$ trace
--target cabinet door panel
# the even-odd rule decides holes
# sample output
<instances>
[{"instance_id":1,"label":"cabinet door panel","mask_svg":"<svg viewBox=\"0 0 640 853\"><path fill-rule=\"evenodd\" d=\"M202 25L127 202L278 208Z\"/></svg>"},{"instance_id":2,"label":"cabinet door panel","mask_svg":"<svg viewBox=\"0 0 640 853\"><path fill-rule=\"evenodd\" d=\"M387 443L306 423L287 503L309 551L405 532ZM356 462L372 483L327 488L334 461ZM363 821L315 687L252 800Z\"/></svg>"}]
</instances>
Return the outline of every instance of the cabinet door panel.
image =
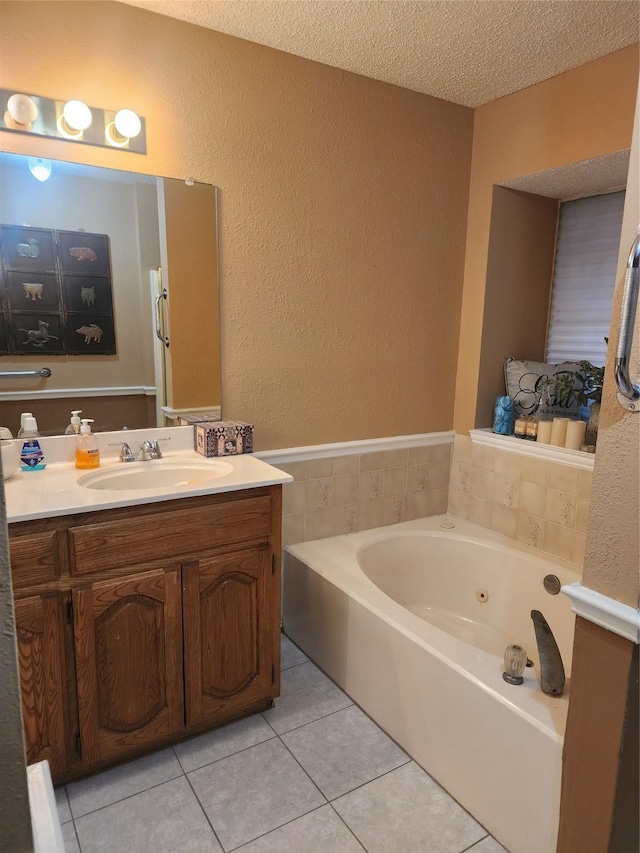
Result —
<instances>
[{"instance_id":1,"label":"cabinet door panel","mask_svg":"<svg viewBox=\"0 0 640 853\"><path fill-rule=\"evenodd\" d=\"M76 650L79 712L83 763L89 764L126 754L132 747L149 745L183 729L183 689L179 568L169 570L157 570L110 581L96 583L85 589L74 590L74 627Z\"/></svg>"},{"instance_id":2,"label":"cabinet door panel","mask_svg":"<svg viewBox=\"0 0 640 853\"><path fill-rule=\"evenodd\" d=\"M67 719L63 629L64 623L64 610L61 598L57 593L23 599L15 601L15 612L21 692L27 759L28 764L45 759L49 761L52 774L57 777L67 769L68 759L68 730Z\"/></svg>"},{"instance_id":3,"label":"cabinet door panel","mask_svg":"<svg viewBox=\"0 0 640 853\"><path fill-rule=\"evenodd\" d=\"M271 551L260 547L215 556L185 567L183 574L187 725L195 726L229 713L231 709L276 695L273 685L273 634L278 628L274 615L273 598L275 579L271 569Z\"/></svg>"}]
</instances>

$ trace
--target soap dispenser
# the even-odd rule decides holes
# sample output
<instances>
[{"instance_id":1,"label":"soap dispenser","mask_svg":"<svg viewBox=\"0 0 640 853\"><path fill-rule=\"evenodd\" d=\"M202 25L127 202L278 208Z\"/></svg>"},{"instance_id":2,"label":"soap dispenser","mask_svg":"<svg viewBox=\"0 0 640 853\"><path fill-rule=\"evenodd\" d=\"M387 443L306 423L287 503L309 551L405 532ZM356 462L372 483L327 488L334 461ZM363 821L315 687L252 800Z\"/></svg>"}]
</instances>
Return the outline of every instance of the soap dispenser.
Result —
<instances>
[{"instance_id":1,"label":"soap dispenser","mask_svg":"<svg viewBox=\"0 0 640 853\"><path fill-rule=\"evenodd\" d=\"M91 430L90 424L93 423L93 419L81 419L80 433L76 438L75 463L75 467L79 469L90 469L99 467L100 463L100 458L97 439Z\"/></svg>"},{"instance_id":2,"label":"soap dispenser","mask_svg":"<svg viewBox=\"0 0 640 853\"><path fill-rule=\"evenodd\" d=\"M65 435L78 435L80 432L81 420L79 416L82 410L73 410L71 413L70 423L65 430Z\"/></svg>"},{"instance_id":3,"label":"soap dispenser","mask_svg":"<svg viewBox=\"0 0 640 853\"><path fill-rule=\"evenodd\" d=\"M46 466L44 459L44 455L39 440L40 436L38 430L36 418L32 416L25 416L22 428L21 426L23 443L20 458L20 464L21 470L28 471L43 470Z\"/></svg>"}]
</instances>

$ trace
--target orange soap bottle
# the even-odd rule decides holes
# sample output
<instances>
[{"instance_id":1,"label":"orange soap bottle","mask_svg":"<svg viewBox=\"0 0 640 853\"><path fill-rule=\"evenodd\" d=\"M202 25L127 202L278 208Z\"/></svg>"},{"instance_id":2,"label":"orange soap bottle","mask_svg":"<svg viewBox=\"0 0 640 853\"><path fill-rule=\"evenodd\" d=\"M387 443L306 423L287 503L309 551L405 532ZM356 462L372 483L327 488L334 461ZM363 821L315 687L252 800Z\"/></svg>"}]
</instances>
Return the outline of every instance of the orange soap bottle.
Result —
<instances>
[{"instance_id":1,"label":"orange soap bottle","mask_svg":"<svg viewBox=\"0 0 640 853\"><path fill-rule=\"evenodd\" d=\"M97 439L91 430L90 423L94 423L92 419L81 419L80 433L76 438L75 461L75 467L79 469L90 469L99 467L100 463L100 458Z\"/></svg>"}]
</instances>

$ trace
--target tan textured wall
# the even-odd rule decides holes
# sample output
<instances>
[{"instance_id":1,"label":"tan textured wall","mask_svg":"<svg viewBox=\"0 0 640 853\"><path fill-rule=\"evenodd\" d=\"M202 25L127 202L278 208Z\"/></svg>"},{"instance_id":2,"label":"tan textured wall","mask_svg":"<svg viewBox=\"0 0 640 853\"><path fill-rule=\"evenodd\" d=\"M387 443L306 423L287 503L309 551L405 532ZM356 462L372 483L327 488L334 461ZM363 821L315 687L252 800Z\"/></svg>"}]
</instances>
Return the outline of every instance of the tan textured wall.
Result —
<instances>
[{"instance_id":1,"label":"tan textured wall","mask_svg":"<svg viewBox=\"0 0 640 853\"><path fill-rule=\"evenodd\" d=\"M477 396L476 423L480 426L492 425L495 398L504 393L504 360L506 356L544 361L549 296L551 286L555 244L558 202L553 199L496 186L493 192L484 312Z\"/></svg>"},{"instance_id":2,"label":"tan textured wall","mask_svg":"<svg viewBox=\"0 0 640 853\"><path fill-rule=\"evenodd\" d=\"M1 134L0 144L17 151L213 183L220 188L222 415L255 422L257 449L292 446L450 429L452 420L473 114L469 109L126 6L112 3L2 2L1 9L1 85L64 98L74 96L104 107L128 104L147 118L148 156Z\"/></svg>"},{"instance_id":3,"label":"tan textured wall","mask_svg":"<svg viewBox=\"0 0 640 853\"><path fill-rule=\"evenodd\" d=\"M640 413L626 413L616 401L613 365L617 345L620 309L626 262L640 222L640 105L636 110L634 133L622 230L616 289L613 308L598 439L583 577L584 585L633 607L639 607L640 539ZM636 316L631 374L633 381L640 382L640 310Z\"/></svg>"},{"instance_id":4,"label":"tan textured wall","mask_svg":"<svg viewBox=\"0 0 640 853\"><path fill-rule=\"evenodd\" d=\"M461 434L476 425L476 412L483 338L483 325L493 186L511 178L557 167L629 148L630 144L638 76L638 46L634 45L541 83L478 108L475 112L472 166L469 201L468 222L454 421L454 429Z\"/></svg>"}]
</instances>

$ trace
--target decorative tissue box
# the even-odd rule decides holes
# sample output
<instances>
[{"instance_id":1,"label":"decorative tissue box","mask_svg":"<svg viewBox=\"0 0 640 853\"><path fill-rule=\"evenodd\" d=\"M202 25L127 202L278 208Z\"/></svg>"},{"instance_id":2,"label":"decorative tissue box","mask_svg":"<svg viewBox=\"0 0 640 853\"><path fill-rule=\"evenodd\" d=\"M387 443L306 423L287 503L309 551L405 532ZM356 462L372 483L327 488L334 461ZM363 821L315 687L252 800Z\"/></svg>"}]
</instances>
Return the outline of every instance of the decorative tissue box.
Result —
<instances>
[{"instance_id":1,"label":"decorative tissue box","mask_svg":"<svg viewBox=\"0 0 640 853\"><path fill-rule=\"evenodd\" d=\"M194 449L205 457L214 457L243 454L253 452L253 425L238 421L211 421L194 424Z\"/></svg>"}]
</instances>

